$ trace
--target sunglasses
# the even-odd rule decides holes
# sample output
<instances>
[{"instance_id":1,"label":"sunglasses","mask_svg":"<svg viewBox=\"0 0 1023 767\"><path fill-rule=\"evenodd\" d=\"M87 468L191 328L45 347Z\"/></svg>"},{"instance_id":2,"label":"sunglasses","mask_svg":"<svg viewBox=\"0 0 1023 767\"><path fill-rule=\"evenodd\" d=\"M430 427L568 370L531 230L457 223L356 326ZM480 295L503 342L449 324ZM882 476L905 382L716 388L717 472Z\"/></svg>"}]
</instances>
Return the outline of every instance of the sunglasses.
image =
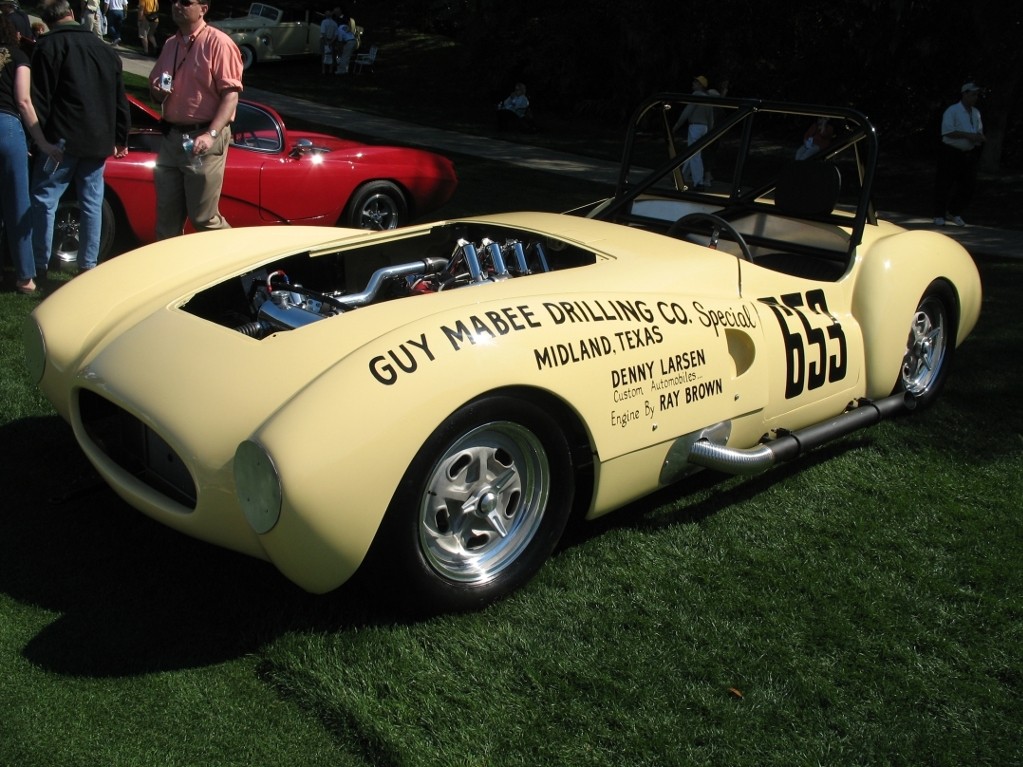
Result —
<instances>
[{"instance_id":1,"label":"sunglasses","mask_svg":"<svg viewBox=\"0 0 1023 767\"><path fill-rule=\"evenodd\" d=\"M207 3L202 0L173 0L173 4L174 3L183 7L189 7L193 5L206 5Z\"/></svg>"}]
</instances>

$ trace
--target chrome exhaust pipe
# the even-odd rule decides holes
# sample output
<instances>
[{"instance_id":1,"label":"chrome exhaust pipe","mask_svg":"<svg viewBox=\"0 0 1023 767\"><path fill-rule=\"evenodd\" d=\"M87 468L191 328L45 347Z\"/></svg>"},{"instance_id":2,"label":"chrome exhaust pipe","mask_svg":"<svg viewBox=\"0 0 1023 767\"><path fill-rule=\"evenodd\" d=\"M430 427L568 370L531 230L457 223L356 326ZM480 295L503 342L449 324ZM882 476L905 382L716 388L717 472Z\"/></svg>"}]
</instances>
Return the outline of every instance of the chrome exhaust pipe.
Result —
<instances>
[{"instance_id":1,"label":"chrome exhaust pipe","mask_svg":"<svg viewBox=\"0 0 1023 767\"><path fill-rule=\"evenodd\" d=\"M875 424L904 410L911 410L915 405L915 399L907 393L900 393L876 401L860 400L856 407L826 421L792 432L781 433L776 439L748 449L732 448L702 438L693 444L688 457L689 463L724 473L736 475L752 475L763 471L779 463L793 459L828 442Z\"/></svg>"}]
</instances>

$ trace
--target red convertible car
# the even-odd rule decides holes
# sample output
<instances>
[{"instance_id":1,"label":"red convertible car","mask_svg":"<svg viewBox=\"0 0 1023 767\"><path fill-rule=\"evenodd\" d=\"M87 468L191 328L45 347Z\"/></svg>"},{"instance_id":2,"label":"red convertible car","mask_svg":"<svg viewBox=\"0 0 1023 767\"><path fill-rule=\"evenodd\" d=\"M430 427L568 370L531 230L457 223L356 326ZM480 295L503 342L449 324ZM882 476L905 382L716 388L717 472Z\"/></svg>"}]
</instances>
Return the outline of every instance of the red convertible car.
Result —
<instances>
[{"instance_id":1,"label":"red convertible car","mask_svg":"<svg viewBox=\"0 0 1023 767\"><path fill-rule=\"evenodd\" d=\"M267 105L243 100L238 105L220 205L222 212L233 227L282 224L340 226L373 229L392 229L439 208L452 196L458 183L452 162L448 158L417 149L369 145L329 135L288 129L279 114ZM154 241L156 202L152 174L161 138L158 113L131 96L132 128L127 157L108 159L105 170L106 189L99 260L111 256L116 244L126 247ZM54 255L63 265L76 263L80 214L71 189L58 208L54 234Z\"/></svg>"}]
</instances>

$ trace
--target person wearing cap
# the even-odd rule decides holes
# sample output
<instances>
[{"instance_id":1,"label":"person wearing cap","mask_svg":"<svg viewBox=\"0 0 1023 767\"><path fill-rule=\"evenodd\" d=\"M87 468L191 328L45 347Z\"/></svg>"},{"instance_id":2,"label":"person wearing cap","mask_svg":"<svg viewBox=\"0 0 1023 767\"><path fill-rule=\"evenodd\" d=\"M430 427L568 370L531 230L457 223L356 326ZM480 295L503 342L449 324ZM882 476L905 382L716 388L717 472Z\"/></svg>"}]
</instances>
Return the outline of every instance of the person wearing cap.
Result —
<instances>
[{"instance_id":1,"label":"person wearing cap","mask_svg":"<svg viewBox=\"0 0 1023 767\"><path fill-rule=\"evenodd\" d=\"M934 196L934 225L943 227L947 222L959 226L965 226L962 214L970 202L974 192L978 158L982 145L986 142L980 111L975 107L982 89L973 82L967 82L961 87L960 100L944 111L941 126L942 142L940 146Z\"/></svg>"},{"instance_id":2,"label":"person wearing cap","mask_svg":"<svg viewBox=\"0 0 1023 767\"><path fill-rule=\"evenodd\" d=\"M346 11L341 11L337 19L338 28L335 46L337 57L335 75L348 75L351 61L358 46L357 28L354 19Z\"/></svg>"},{"instance_id":3,"label":"person wearing cap","mask_svg":"<svg viewBox=\"0 0 1023 767\"><path fill-rule=\"evenodd\" d=\"M696 143L706 135L713 123L713 108L707 104L690 103L684 109L673 127L672 132L678 132L682 126L688 123L687 144L691 146ZM690 176L695 189L701 190L706 188L704 176L704 165L701 153L698 152L683 164L683 174ZM694 96L707 96L708 79L701 75L695 77L692 84Z\"/></svg>"}]
</instances>

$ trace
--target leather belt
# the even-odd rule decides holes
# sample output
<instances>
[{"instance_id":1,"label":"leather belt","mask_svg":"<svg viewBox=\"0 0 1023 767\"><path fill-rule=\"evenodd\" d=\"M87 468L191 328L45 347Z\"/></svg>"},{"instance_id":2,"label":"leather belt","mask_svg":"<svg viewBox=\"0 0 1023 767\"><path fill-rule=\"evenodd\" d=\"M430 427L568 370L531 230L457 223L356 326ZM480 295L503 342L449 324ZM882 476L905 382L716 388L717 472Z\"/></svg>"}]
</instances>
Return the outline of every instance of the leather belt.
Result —
<instances>
[{"instance_id":1,"label":"leather belt","mask_svg":"<svg viewBox=\"0 0 1023 767\"><path fill-rule=\"evenodd\" d=\"M188 124L170 124L171 130L176 130L182 133L203 133L207 131L210 125L209 121L204 123Z\"/></svg>"},{"instance_id":2,"label":"leather belt","mask_svg":"<svg viewBox=\"0 0 1023 767\"><path fill-rule=\"evenodd\" d=\"M210 129L210 123L193 123L190 125L179 125L176 123L171 123L161 119L160 122L160 132L165 136L173 130L183 133L204 133Z\"/></svg>"}]
</instances>

